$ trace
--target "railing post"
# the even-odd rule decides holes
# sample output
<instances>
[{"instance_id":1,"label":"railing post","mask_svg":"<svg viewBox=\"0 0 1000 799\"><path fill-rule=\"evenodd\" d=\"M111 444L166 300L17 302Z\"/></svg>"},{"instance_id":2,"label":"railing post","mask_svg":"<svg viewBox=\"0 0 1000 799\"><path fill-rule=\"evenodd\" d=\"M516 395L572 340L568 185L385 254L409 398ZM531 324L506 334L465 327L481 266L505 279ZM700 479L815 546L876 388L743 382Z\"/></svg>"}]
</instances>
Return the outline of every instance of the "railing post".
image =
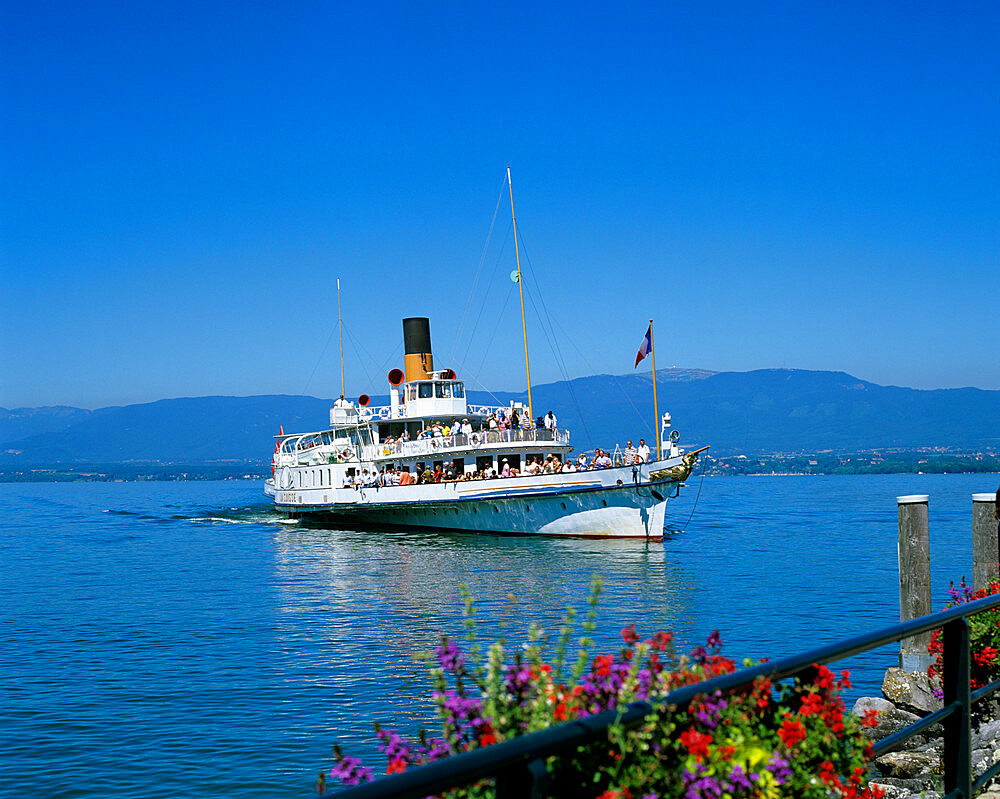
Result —
<instances>
[{"instance_id":1,"label":"railing post","mask_svg":"<svg viewBox=\"0 0 1000 799\"><path fill-rule=\"evenodd\" d=\"M501 774L496 776L495 789L496 799L543 799L547 794L549 776L544 759L536 758L518 767L510 769Z\"/></svg>"},{"instance_id":2,"label":"railing post","mask_svg":"<svg viewBox=\"0 0 1000 799\"><path fill-rule=\"evenodd\" d=\"M900 590L900 621L905 622L932 612L930 571L928 505L928 495L897 496L898 510L898 555ZM922 633L902 639L899 663L901 668L908 673L926 671L931 663L928 647L930 643L930 633Z\"/></svg>"},{"instance_id":3,"label":"railing post","mask_svg":"<svg viewBox=\"0 0 1000 799\"><path fill-rule=\"evenodd\" d=\"M971 757L970 682L970 647L969 624L967 618L959 618L945 625L943 631L943 700L945 708L956 702L961 708L944 719L944 750L943 757L945 794L960 790L963 799L972 799Z\"/></svg>"},{"instance_id":4,"label":"railing post","mask_svg":"<svg viewBox=\"0 0 1000 799\"><path fill-rule=\"evenodd\" d=\"M998 539L997 521L994 515L995 493L977 493L972 495L973 505L973 589L977 590L1000 578L1000 550Z\"/></svg>"}]
</instances>

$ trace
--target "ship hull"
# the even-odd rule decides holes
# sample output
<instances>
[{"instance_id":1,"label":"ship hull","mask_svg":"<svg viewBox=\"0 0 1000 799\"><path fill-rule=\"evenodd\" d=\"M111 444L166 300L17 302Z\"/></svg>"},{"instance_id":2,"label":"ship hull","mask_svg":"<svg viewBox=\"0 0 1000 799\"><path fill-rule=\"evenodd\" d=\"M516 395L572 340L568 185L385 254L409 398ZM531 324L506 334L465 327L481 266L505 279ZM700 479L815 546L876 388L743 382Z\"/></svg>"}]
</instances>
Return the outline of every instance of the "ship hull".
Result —
<instances>
[{"instance_id":1,"label":"ship hull","mask_svg":"<svg viewBox=\"0 0 1000 799\"><path fill-rule=\"evenodd\" d=\"M571 537L663 539L666 503L677 487L678 480L648 480L650 467L669 465L661 462L636 469L625 467L586 472L482 481L462 481L439 484L328 490L312 497L310 492L268 491L273 495L276 509L291 517L329 526L428 529Z\"/></svg>"}]
</instances>

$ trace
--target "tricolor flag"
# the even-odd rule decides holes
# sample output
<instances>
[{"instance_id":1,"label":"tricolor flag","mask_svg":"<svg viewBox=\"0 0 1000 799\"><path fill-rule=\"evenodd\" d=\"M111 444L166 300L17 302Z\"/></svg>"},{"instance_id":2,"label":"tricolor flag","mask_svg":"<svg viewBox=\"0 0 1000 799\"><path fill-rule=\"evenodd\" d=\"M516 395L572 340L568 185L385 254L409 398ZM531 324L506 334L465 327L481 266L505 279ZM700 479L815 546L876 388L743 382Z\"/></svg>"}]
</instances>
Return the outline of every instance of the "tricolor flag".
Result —
<instances>
[{"instance_id":1,"label":"tricolor flag","mask_svg":"<svg viewBox=\"0 0 1000 799\"><path fill-rule=\"evenodd\" d=\"M642 343L638 351L634 368L636 368L641 361L651 353L652 347L652 326L651 324Z\"/></svg>"}]
</instances>

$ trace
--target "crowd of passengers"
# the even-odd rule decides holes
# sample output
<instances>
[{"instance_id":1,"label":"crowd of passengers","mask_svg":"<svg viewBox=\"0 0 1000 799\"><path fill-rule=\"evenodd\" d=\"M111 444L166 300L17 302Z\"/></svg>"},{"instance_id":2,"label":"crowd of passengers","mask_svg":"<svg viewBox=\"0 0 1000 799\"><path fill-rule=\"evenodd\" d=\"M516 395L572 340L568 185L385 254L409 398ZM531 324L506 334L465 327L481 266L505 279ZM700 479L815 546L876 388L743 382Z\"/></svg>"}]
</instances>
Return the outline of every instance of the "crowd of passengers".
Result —
<instances>
[{"instance_id":1,"label":"crowd of passengers","mask_svg":"<svg viewBox=\"0 0 1000 799\"><path fill-rule=\"evenodd\" d=\"M557 454L550 454L542 460L540 456L532 457L522 471L511 466L507 458L502 458L499 471L493 467L469 472L458 472L450 461L418 473L411 473L407 468L390 466L383 471L364 469L359 474L345 478L343 487L375 487L459 481L458 482L506 478L528 475L567 473L608 468L617 465L632 465L645 462L649 459L649 449L646 445L644 439L640 439L640 446L636 449L629 440L616 465L608 452L597 448L592 458L581 452L577 458L563 462Z\"/></svg>"},{"instance_id":2,"label":"crowd of passengers","mask_svg":"<svg viewBox=\"0 0 1000 799\"><path fill-rule=\"evenodd\" d=\"M510 410L504 409L491 413L482 423L478 430L474 429L468 417L461 420L453 419L450 424L435 422L417 435L415 440L422 440L447 437L461 434L471 438L476 433L488 431L502 433L519 430L545 429L555 432L557 428L557 418L551 410L544 416L538 417L537 424L532 422L530 414L520 412L515 408ZM382 443L389 444L403 443L411 440L409 433L405 429L398 438L388 437Z\"/></svg>"}]
</instances>

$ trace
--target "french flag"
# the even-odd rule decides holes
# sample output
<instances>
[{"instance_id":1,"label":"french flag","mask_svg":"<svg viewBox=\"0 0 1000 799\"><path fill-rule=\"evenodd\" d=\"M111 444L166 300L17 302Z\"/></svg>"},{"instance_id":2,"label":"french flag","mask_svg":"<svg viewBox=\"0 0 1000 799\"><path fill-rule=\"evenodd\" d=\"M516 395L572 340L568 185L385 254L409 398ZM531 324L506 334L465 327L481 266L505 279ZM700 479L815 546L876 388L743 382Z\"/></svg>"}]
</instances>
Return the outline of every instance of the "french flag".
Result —
<instances>
[{"instance_id":1,"label":"french flag","mask_svg":"<svg viewBox=\"0 0 1000 799\"><path fill-rule=\"evenodd\" d=\"M634 368L636 368L641 361L650 354L652 347L652 326L651 323L645 337L638 351Z\"/></svg>"}]
</instances>

